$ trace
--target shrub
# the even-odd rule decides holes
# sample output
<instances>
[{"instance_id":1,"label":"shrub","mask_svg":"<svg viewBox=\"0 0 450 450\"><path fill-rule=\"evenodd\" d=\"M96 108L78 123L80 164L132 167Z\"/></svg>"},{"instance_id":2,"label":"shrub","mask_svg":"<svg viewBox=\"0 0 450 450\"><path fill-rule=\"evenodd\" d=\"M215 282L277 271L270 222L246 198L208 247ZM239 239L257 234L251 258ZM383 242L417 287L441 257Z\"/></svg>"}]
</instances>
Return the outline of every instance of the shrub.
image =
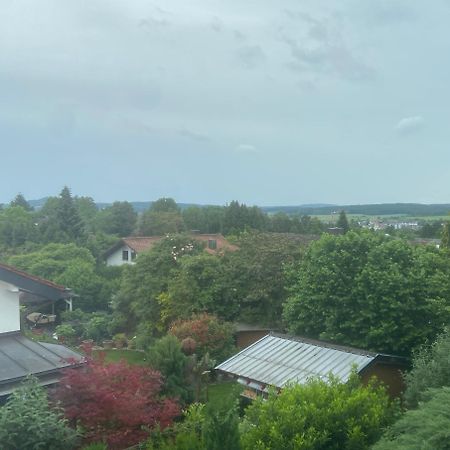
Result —
<instances>
[{"instance_id":1,"label":"shrub","mask_svg":"<svg viewBox=\"0 0 450 450\"><path fill-rule=\"evenodd\" d=\"M235 350L233 336L233 327L231 323L221 322L216 316L205 313L201 314L195 315L189 320L179 320L174 322L170 328L169 333L177 337L180 341L186 338L192 338L196 343L196 352L199 357L203 357L208 353L213 360L222 361L231 355Z\"/></svg>"},{"instance_id":2,"label":"shrub","mask_svg":"<svg viewBox=\"0 0 450 450\"><path fill-rule=\"evenodd\" d=\"M407 388L405 392L405 400L408 407L416 407L424 394L428 388L436 388L444 386L450 386L450 329L447 329L443 334L439 336L434 344L430 347L425 347L419 351L413 360L413 369L406 376Z\"/></svg>"},{"instance_id":3,"label":"shrub","mask_svg":"<svg viewBox=\"0 0 450 450\"><path fill-rule=\"evenodd\" d=\"M419 404L418 409L408 411L387 431L383 437L373 448L375 450L446 450L450 449L450 387L444 387L439 389L433 389L428 391L423 396L424 402Z\"/></svg>"},{"instance_id":4,"label":"shrub","mask_svg":"<svg viewBox=\"0 0 450 450\"><path fill-rule=\"evenodd\" d=\"M150 365L161 372L165 380L163 392L167 395L181 398L185 403L190 397L190 393L187 387L186 374L186 369L187 357L183 354L180 343L177 338L171 335L168 335L155 342L148 352L148 360Z\"/></svg>"},{"instance_id":5,"label":"shrub","mask_svg":"<svg viewBox=\"0 0 450 450\"><path fill-rule=\"evenodd\" d=\"M160 396L163 385L160 373L150 368L139 366L130 366L123 362L106 364L97 360L90 360L84 369L67 369L55 393L55 398L60 401L67 417L72 424L83 427L86 442L106 442L111 449L118 449L133 445L145 439L153 427L159 426L163 429L172 423L173 418L179 414L179 408L176 401Z\"/></svg>"},{"instance_id":6,"label":"shrub","mask_svg":"<svg viewBox=\"0 0 450 450\"><path fill-rule=\"evenodd\" d=\"M313 379L304 385L297 384L285 387L279 395L273 391L266 400L258 399L247 408L241 431L241 438L244 449L255 450L327 450L350 449L366 449L379 438L384 427L390 423L394 417L385 389L371 384L366 387L362 387L355 372L347 383L341 383L338 379L331 377L328 381Z\"/></svg>"},{"instance_id":7,"label":"shrub","mask_svg":"<svg viewBox=\"0 0 450 450\"><path fill-rule=\"evenodd\" d=\"M51 408L48 401L46 391L38 383L37 379L30 377L18 388L11 395L4 406L0 408L0 445L2 449L39 450L69 450L77 447L78 436L75 430L68 427L67 421L63 417L62 412L58 407Z\"/></svg>"}]
</instances>

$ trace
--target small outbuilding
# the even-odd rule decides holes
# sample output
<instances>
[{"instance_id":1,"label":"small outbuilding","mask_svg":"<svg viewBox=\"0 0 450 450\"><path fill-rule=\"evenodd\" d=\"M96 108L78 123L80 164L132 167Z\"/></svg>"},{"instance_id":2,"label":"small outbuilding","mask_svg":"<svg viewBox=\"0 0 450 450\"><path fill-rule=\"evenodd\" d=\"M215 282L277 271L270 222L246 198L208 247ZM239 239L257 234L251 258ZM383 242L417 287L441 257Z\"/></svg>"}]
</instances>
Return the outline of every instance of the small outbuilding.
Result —
<instances>
[{"instance_id":1,"label":"small outbuilding","mask_svg":"<svg viewBox=\"0 0 450 450\"><path fill-rule=\"evenodd\" d=\"M301 337L270 333L214 368L219 372L235 377L245 388L243 395L250 398L254 398L259 395L265 396L271 387L279 389L290 383L305 383L308 379L317 377L326 380L331 374L346 383L353 369L359 374L363 383L367 383L373 376L385 384L391 397L398 397L403 390L404 385L402 372L407 369L409 364L407 359L391 355L373 352Z\"/></svg>"}]
</instances>

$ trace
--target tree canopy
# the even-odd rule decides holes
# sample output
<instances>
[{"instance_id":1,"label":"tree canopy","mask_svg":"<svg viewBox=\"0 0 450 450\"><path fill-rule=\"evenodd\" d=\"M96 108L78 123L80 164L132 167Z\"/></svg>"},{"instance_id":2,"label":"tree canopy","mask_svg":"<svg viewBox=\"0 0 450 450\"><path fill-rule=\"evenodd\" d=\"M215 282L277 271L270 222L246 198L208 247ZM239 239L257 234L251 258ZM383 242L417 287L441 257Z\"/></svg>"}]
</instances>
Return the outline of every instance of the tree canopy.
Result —
<instances>
[{"instance_id":1,"label":"tree canopy","mask_svg":"<svg viewBox=\"0 0 450 450\"><path fill-rule=\"evenodd\" d=\"M343 236L323 235L320 240L311 244L300 267L290 271L290 296L284 306L284 318L290 332L378 351L407 355L414 348L435 337L449 320L450 293L449 288L450 260L442 253L431 247L412 247L407 242L397 239L391 239L368 232L350 232Z\"/></svg>"},{"instance_id":2,"label":"tree canopy","mask_svg":"<svg viewBox=\"0 0 450 450\"><path fill-rule=\"evenodd\" d=\"M306 385L296 384L284 388L280 393L272 392L266 401L261 398L255 401L246 409L241 437L243 450L321 450L366 449L379 438L383 428L393 420L393 411L384 388L371 384L365 387L361 386L357 375L353 374L351 379L346 383L341 383L336 377L329 380L311 379Z\"/></svg>"}]
</instances>

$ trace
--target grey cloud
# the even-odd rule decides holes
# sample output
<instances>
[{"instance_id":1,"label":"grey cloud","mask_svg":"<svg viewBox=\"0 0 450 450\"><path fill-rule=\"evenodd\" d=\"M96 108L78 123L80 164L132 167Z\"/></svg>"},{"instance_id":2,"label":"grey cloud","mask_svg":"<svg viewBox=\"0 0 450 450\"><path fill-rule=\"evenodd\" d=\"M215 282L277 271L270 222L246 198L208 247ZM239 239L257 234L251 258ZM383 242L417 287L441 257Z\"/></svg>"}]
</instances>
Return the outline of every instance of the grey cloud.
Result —
<instances>
[{"instance_id":1,"label":"grey cloud","mask_svg":"<svg viewBox=\"0 0 450 450\"><path fill-rule=\"evenodd\" d=\"M400 22L407 22L416 19L417 15L410 2L402 2L400 1L394 2L390 0L372 0L367 4L367 8L365 12L369 23L380 25L396 24Z\"/></svg>"},{"instance_id":2,"label":"grey cloud","mask_svg":"<svg viewBox=\"0 0 450 450\"><path fill-rule=\"evenodd\" d=\"M207 142L211 140L209 137L203 134L184 128L180 130L179 129L178 134L184 137L193 141L200 142Z\"/></svg>"},{"instance_id":3,"label":"grey cloud","mask_svg":"<svg viewBox=\"0 0 450 450\"><path fill-rule=\"evenodd\" d=\"M219 17L215 16L212 19L211 24L210 24L212 29L216 32L220 32L223 31L224 27L224 25L222 21Z\"/></svg>"},{"instance_id":4,"label":"grey cloud","mask_svg":"<svg viewBox=\"0 0 450 450\"><path fill-rule=\"evenodd\" d=\"M424 126L424 120L422 116L418 115L419 116L412 116L403 118L399 121L395 127L395 129L399 134L404 135L410 134L419 130Z\"/></svg>"},{"instance_id":5,"label":"grey cloud","mask_svg":"<svg viewBox=\"0 0 450 450\"><path fill-rule=\"evenodd\" d=\"M241 42L246 40L246 35L242 32L238 30L234 30L233 34L236 40L241 41Z\"/></svg>"},{"instance_id":6,"label":"grey cloud","mask_svg":"<svg viewBox=\"0 0 450 450\"><path fill-rule=\"evenodd\" d=\"M140 20L139 25L140 27L145 28L150 28L150 29L166 27L170 25L170 22L166 19L150 17L147 17L147 18Z\"/></svg>"},{"instance_id":7,"label":"grey cloud","mask_svg":"<svg viewBox=\"0 0 450 450\"><path fill-rule=\"evenodd\" d=\"M258 66L263 63L266 59L266 55L262 49L259 45L246 45L238 49L237 53L237 57L239 61L243 66L247 68L252 69Z\"/></svg>"},{"instance_id":8,"label":"grey cloud","mask_svg":"<svg viewBox=\"0 0 450 450\"><path fill-rule=\"evenodd\" d=\"M308 14L291 11L286 11L290 18L301 22L303 35L298 37L291 37L294 33L281 29L281 41L288 45L292 58L288 65L292 70L302 73L312 72L324 75L336 75L347 80L366 80L372 78L375 71L349 47L341 31L341 25L337 17L319 20Z\"/></svg>"}]
</instances>

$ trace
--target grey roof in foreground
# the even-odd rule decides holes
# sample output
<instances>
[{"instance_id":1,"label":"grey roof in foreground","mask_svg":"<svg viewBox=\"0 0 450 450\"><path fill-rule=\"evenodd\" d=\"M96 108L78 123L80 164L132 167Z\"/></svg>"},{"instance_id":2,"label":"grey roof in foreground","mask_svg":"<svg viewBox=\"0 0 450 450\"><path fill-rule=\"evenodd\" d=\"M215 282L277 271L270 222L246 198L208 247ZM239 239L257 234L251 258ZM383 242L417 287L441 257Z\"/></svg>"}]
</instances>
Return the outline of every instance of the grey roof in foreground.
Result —
<instances>
[{"instance_id":1,"label":"grey roof in foreground","mask_svg":"<svg viewBox=\"0 0 450 450\"><path fill-rule=\"evenodd\" d=\"M260 383L280 388L289 382L305 383L309 378L315 377L328 378L330 373L344 381L348 380L353 367L360 372L376 358L379 354L351 348L342 347L298 337L279 335L271 333L217 366L216 369L249 380L254 380Z\"/></svg>"},{"instance_id":2,"label":"grey roof in foreground","mask_svg":"<svg viewBox=\"0 0 450 450\"><path fill-rule=\"evenodd\" d=\"M54 380L56 375L61 369L83 363L84 359L82 355L62 345L38 342L29 339L20 333L5 333L0 336L0 395L11 392L10 387L20 381L28 375L33 374L43 380L42 384L49 384L48 380Z\"/></svg>"}]
</instances>

